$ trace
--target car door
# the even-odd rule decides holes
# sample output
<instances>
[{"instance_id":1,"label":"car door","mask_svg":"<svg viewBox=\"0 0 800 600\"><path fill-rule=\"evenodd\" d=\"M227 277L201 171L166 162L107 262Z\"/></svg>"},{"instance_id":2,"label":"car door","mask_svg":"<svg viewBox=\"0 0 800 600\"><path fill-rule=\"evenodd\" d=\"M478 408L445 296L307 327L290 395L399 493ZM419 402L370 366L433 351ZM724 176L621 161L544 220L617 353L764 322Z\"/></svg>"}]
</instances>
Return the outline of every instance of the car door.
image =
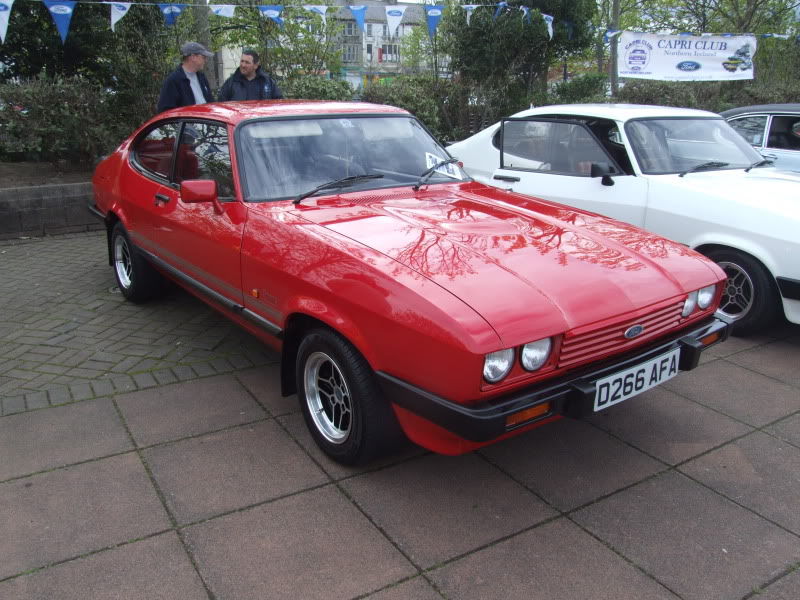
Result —
<instances>
[{"instance_id":1,"label":"car door","mask_svg":"<svg viewBox=\"0 0 800 600\"><path fill-rule=\"evenodd\" d=\"M766 143L762 153L765 157L773 161L773 165L778 168L788 170L800 171L800 115L771 115L769 122Z\"/></svg>"},{"instance_id":2,"label":"car door","mask_svg":"<svg viewBox=\"0 0 800 600\"><path fill-rule=\"evenodd\" d=\"M500 167L493 172L493 183L514 191L558 202L605 215L640 226L644 225L648 184L646 179L634 176L630 170L626 172L601 142L587 124L576 120L528 117L503 119L499 135ZM605 170L609 176L592 176L592 164L599 170ZM617 144L622 153L627 152L618 137L614 142L607 140L606 145Z\"/></svg>"},{"instance_id":3,"label":"car door","mask_svg":"<svg viewBox=\"0 0 800 600\"><path fill-rule=\"evenodd\" d=\"M145 232L154 251L158 256L185 275L204 286L240 304L242 300L240 258L241 243L247 212L246 208L235 196L232 171L228 129L226 124L212 121L186 120L181 122L173 159L173 172L148 206L150 214ZM220 203L215 206L211 202L190 204L181 200L181 181L198 180L216 180Z\"/></svg>"}]
</instances>

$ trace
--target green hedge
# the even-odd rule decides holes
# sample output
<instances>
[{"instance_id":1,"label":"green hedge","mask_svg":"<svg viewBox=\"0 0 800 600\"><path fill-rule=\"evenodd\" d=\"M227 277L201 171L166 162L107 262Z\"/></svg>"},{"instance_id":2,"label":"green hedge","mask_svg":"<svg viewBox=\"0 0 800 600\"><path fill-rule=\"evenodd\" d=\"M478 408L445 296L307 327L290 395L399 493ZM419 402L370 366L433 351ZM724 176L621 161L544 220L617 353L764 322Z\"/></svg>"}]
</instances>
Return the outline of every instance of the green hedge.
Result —
<instances>
[{"instance_id":1,"label":"green hedge","mask_svg":"<svg viewBox=\"0 0 800 600\"><path fill-rule=\"evenodd\" d=\"M349 101L353 99L353 89L350 83L344 80L327 78L319 76L305 76L287 80L281 83L282 90L286 98L299 99L310 99L336 101Z\"/></svg>"}]
</instances>

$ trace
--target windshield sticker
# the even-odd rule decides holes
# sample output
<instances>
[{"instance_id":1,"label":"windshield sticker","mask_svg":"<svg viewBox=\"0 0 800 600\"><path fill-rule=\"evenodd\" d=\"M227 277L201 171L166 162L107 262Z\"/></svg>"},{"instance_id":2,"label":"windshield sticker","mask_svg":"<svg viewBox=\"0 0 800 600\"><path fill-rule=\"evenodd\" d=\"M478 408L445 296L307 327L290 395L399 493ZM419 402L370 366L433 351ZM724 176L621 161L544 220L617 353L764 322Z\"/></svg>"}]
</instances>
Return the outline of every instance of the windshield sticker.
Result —
<instances>
[{"instance_id":1,"label":"windshield sticker","mask_svg":"<svg viewBox=\"0 0 800 600\"><path fill-rule=\"evenodd\" d=\"M456 165L452 164L447 164L435 169L436 172L455 179L461 180L462 178L460 171ZM441 162L447 159L440 157L430 153L426 152L426 167L429 169Z\"/></svg>"},{"instance_id":2,"label":"windshield sticker","mask_svg":"<svg viewBox=\"0 0 800 600\"><path fill-rule=\"evenodd\" d=\"M345 119L340 119L340 125L344 128L350 128L354 127L353 123L349 120Z\"/></svg>"}]
</instances>

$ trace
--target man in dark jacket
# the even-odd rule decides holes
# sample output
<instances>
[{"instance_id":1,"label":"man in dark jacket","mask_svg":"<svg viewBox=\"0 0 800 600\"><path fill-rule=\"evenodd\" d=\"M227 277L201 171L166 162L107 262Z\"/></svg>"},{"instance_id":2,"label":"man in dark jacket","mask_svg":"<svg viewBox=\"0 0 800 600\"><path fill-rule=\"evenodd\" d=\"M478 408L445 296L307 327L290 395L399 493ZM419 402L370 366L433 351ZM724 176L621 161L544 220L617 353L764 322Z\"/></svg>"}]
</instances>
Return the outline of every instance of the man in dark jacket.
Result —
<instances>
[{"instance_id":1,"label":"man in dark jacket","mask_svg":"<svg viewBox=\"0 0 800 600\"><path fill-rule=\"evenodd\" d=\"M158 102L158 113L176 107L212 102L213 98L208 81L202 71L208 60L213 54L197 42L187 42L181 46L182 63L163 82Z\"/></svg>"},{"instance_id":2,"label":"man in dark jacket","mask_svg":"<svg viewBox=\"0 0 800 600\"><path fill-rule=\"evenodd\" d=\"M230 76L223 85L218 94L218 101L229 101L275 99L282 99L283 95L275 80L260 67L259 54L253 50L244 50L241 56L239 69Z\"/></svg>"}]
</instances>

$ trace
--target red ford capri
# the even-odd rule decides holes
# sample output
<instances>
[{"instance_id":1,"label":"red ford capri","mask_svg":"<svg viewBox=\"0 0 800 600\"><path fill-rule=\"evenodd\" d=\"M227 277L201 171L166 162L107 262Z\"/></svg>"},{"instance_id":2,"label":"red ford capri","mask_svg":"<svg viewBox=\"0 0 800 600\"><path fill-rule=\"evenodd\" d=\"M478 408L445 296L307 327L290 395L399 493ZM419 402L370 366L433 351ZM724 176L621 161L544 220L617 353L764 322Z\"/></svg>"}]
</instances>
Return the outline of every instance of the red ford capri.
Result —
<instances>
[{"instance_id":1,"label":"red ford capri","mask_svg":"<svg viewBox=\"0 0 800 600\"><path fill-rule=\"evenodd\" d=\"M637 228L587 212L493 188L471 180L417 119L398 108L358 103L272 101L197 105L164 112L143 126L98 166L94 178L94 203L90 208L107 226L109 260L123 295L134 303L156 297L165 278L173 280L281 353L281 393L298 395L305 420L317 444L333 459L346 464L366 461L389 450L403 435L436 453L459 454L566 416L580 417L622 402L698 364L702 350L727 338L730 325L715 315L725 275L714 263L687 248Z\"/></svg>"}]
</instances>

